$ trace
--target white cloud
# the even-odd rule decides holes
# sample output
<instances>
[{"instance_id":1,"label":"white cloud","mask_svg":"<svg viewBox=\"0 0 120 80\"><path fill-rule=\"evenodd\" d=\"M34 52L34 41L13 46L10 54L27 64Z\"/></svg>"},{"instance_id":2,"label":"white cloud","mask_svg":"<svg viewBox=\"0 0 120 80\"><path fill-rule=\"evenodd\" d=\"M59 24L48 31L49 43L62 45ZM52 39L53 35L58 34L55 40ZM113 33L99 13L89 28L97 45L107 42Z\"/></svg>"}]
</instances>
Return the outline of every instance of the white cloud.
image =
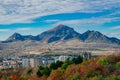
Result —
<instances>
[{"instance_id":1,"label":"white cloud","mask_svg":"<svg viewBox=\"0 0 120 80\"><path fill-rule=\"evenodd\" d=\"M61 24L70 25L74 25L75 27L75 25L88 26L92 26L92 27L96 26L100 26L104 24L104 23L108 23L112 22L117 21L118 18L110 18L106 17L108 18L104 17L92 17L94 18L83 19L71 20L67 20L61 21L59 20L56 24L56 25Z\"/></svg>"},{"instance_id":2,"label":"white cloud","mask_svg":"<svg viewBox=\"0 0 120 80\"><path fill-rule=\"evenodd\" d=\"M15 31L13 32L23 31L27 31L35 29L33 28L17 28L13 29L0 29L0 32L12 32Z\"/></svg>"},{"instance_id":3,"label":"white cloud","mask_svg":"<svg viewBox=\"0 0 120 80\"><path fill-rule=\"evenodd\" d=\"M28 23L32 22L32 19L42 16L53 14L63 13L80 12L85 12L89 13L100 12L104 10L109 10L113 8L120 8L120 0L0 0L0 24L4 24L21 23ZM118 12L120 12L119 9Z\"/></svg>"},{"instance_id":4,"label":"white cloud","mask_svg":"<svg viewBox=\"0 0 120 80\"><path fill-rule=\"evenodd\" d=\"M112 27L109 29L115 30L120 29L120 26L114 26L116 27Z\"/></svg>"},{"instance_id":5,"label":"white cloud","mask_svg":"<svg viewBox=\"0 0 120 80\"><path fill-rule=\"evenodd\" d=\"M53 20L45 20L43 21L49 23L52 22L58 22L62 20L55 19Z\"/></svg>"},{"instance_id":6,"label":"white cloud","mask_svg":"<svg viewBox=\"0 0 120 80\"><path fill-rule=\"evenodd\" d=\"M17 28L16 31L27 31L32 30L32 28Z\"/></svg>"},{"instance_id":7,"label":"white cloud","mask_svg":"<svg viewBox=\"0 0 120 80\"><path fill-rule=\"evenodd\" d=\"M115 37L120 39L120 32L113 32L106 34L109 35L111 37Z\"/></svg>"},{"instance_id":8,"label":"white cloud","mask_svg":"<svg viewBox=\"0 0 120 80\"><path fill-rule=\"evenodd\" d=\"M0 32L6 32L10 31L10 29L0 29Z\"/></svg>"}]
</instances>

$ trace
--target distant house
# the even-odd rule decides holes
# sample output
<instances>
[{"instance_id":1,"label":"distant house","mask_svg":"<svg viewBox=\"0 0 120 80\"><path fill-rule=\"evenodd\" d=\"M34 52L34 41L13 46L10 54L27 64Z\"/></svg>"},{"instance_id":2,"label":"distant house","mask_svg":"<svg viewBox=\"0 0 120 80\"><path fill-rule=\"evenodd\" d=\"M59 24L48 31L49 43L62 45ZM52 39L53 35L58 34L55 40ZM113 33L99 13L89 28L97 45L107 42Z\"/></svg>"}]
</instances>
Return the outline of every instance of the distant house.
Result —
<instances>
[{"instance_id":1,"label":"distant house","mask_svg":"<svg viewBox=\"0 0 120 80\"><path fill-rule=\"evenodd\" d=\"M47 59L48 65L56 61L52 58L49 59Z\"/></svg>"},{"instance_id":2,"label":"distant house","mask_svg":"<svg viewBox=\"0 0 120 80\"><path fill-rule=\"evenodd\" d=\"M69 57L70 56L63 55L59 56L59 60L58 58L59 61L64 61L68 59Z\"/></svg>"},{"instance_id":3,"label":"distant house","mask_svg":"<svg viewBox=\"0 0 120 80\"><path fill-rule=\"evenodd\" d=\"M48 63L47 59L43 59L42 63L43 61L43 66L47 66L48 64Z\"/></svg>"}]
</instances>

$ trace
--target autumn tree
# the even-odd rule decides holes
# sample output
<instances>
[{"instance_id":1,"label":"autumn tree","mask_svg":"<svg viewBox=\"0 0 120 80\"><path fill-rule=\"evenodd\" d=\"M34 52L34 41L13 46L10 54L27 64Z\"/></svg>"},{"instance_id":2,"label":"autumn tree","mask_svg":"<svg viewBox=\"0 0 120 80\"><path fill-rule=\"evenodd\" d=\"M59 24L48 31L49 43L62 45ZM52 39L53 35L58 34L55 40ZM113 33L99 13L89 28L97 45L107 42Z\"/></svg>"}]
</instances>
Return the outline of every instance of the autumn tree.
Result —
<instances>
[{"instance_id":1,"label":"autumn tree","mask_svg":"<svg viewBox=\"0 0 120 80\"><path fill-rule=\"evenodd\" d=\"M50 75L48 79L49 80L66 80L63 78L63 74L64 74L61 70L57 69L58 70L53 70Z\"/></svg>"}]
</instances>

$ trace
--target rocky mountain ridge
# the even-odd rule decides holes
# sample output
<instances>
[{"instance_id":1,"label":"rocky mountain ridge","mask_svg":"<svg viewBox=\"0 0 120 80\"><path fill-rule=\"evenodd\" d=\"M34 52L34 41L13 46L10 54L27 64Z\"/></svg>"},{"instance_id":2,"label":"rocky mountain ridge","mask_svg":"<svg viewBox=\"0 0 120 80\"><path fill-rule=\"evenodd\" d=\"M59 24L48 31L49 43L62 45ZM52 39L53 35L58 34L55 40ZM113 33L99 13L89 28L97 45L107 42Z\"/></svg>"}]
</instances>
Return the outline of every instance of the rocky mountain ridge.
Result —
<instances>
[{"instance_id":1,"label":"rocky mountain ridge","mask_svg":"<svg viewBox=\"0 0 120 80\"><path fill-rule=\"evenodd\" d=\"M54 28L44 32L36 36L28 35L24 36L18 33L15 33L8 38L7 40L3 41L4 42L9 42L22 41L31 40L35 41L39 41L48 43L52 43L53 42L62 40L65 41L73 39L78 39L82 41L83 42L91 42L106 43L112 43L120 45L120 40L116 38L112 37L113 38L109 37L106 37L108 36L104 35L101 33L97 31L91 31L89 30L82 34L81 34L77 32L72 28L69 27L65 25L59 24L61 25L59 25Z\"/></svg>"}]
</instances>

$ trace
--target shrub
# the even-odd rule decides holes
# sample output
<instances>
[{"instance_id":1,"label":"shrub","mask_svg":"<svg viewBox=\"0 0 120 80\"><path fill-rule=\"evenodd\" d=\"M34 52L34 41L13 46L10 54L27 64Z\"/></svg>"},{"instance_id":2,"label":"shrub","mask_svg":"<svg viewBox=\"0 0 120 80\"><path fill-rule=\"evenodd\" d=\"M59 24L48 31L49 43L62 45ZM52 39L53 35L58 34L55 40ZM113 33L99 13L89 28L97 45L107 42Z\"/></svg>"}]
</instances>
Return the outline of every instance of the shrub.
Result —
<instances>
[{"instance_id":1,"label":"shrub","mask_svg":"<svg viewBox=\"0 0 120 80\"><path fill-rule=\"evenodd\" d=\"M44 67L40 66L39 67L38 69L40 70L44 70Z\"/></svg>"},{"instance_id":2,"label":"shrub","mask_svg":"<svg viewBox=\"0 0 120 80\"><path fill-rule=\"evenodd\" d=\"M9 79L11 78L7 77L3 80L11 80Z\"/></svg>"},{"instance_id":3,"label":"shrub","mask_svg":"<svg viewBox=\"0 0 120 80\"><path fill-rule=\"evenodd\" d=\"M107 78L105 79L108 80L120 80L120 76L113 75Z\"/></svg>"},{"instance_id":4,"label":"shrub","mask_svg":"<svg viewBox=\"0 0 120 80\"><path fill-rule=\"evenodd\" d=\"M95 76L89 79L90 80L103 80L102 76L100 74L99 76Z\"/></svg>"},{"instance_id":5,"label":"shrub","mask_svg":"<svg viewBox=\"0 0 120 80\"><path fill-rule=\"evenodd\" d=\"M80 80L80 73L76 72L78 73L76 73L73 75L69 75L66 80Z\"/></svg>"},{"instance_id":6,"label":"shrub","mask_svg":"<svg viewBox=\"0 0 120 80\"><path fill-rule=\"evenodd\" d=\"M80 79L80 72L79 74L78 72L74 74L72 79L70 80L76 80Z\"/></svg>"},{"instance_id":7,"label":"shrub","mask_svg":"<svg viewBox=\"0 0 120 80\"><path fill-rule=\"evenodd\" d=\"M101 74L100 71L96 70L88 70L86 73L86 77L90 77L97 76Z\"/></svg>"},{"instance_id":8,"label":"shrub","mask_svg":"<svg viewBox=\"0 0 120 80\"><path fill-rule=\"evenodd\" d=\"M56 70L52 70L52 71L49 77L48 76L48 80L64 80L63 76L63 72L58 69Z\"/></svg>"},{"instance_id":9,"label":"shrub","mask_svg":"<svg viewBox=\"0 0 120 80\"><path fill-rule=\"evenodd\" d=\"M105 66L111 63L110 62L110 61L108 57L104 57L100 58L97 62L97 64L104 65Z\"/></svg>"},{"instance_id":10,"label":"shrub","mask_svg":"<svg viewBox=\"0 0 120 80\"><path fill-rule=\"evenodd\" d=\"M40 77L43 75L40 71L39 69L36 73L37 76Z\"/></svg>"},{"instance_id":11,"label":"shrub","mask_svg":"<svg viewBox=\"0 0 120 80\"><path fill-rule=\"evenodd\" d=\"M70 65L67 63L65 63L62 65L62 69L66 70L66 68Z\"/></svg>"},{"instance_id":12,"label":"shrub","mask_svg":"<svg viewBox=\"0 0 120 80\"><path fill-rule=\"evenodd\" d=\"M115 65L116 68L120 68L120 62L117 62Z\"/></svg>"},{"instance_id":13,"label":"shrub","mask_svg":"<svg viewBox=\"0 0 120 80\"><path fill-rule=\"evenodd\" d=\"M31 74L33 70L31 69L33 68L29 68L26 73L29 75Z\"/></svg>"}]
</instances>

